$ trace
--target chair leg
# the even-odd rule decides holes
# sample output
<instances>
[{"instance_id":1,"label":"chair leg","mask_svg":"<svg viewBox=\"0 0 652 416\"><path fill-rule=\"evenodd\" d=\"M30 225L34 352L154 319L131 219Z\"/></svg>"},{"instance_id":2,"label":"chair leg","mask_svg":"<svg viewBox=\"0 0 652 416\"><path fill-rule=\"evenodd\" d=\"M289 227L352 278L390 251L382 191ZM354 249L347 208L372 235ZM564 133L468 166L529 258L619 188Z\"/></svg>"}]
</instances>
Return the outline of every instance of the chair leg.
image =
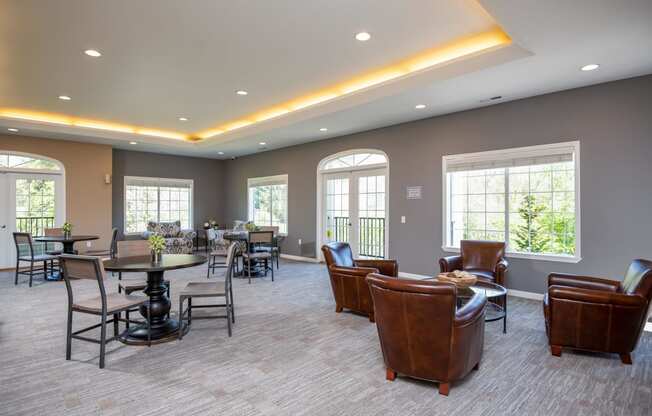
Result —
<instances>
[{"instance_id":1,"label":"chair leg","mask_svg":"<svg viewBox=\"0 0 652 416\"><path fill-rule=\"evenodd\" d=\"M183 321L184 317L183 306L184 297L180 297L179 308L179 331L178 338L180 341L183 337Z\"/></svg>"},{"instance_id":2,"label":"chair leg","mask_svg":"<svg viewBox=\"0 0 652 416\"><path fill-rule=\"evenodd\" d=\"M101 327L100 346L100 357L99 368L102 369L105 367L105 358L106 336L106 317L104 314L102 317Z\"/></svg>"},{"instance_id":3,"label":"chair leg","mask_svg":"<svg viewBox=\"0 0 652 416\"><path fill-rule=\"evenodd\" d=\"M562 354L562 350L561 346L554 345L550 345L551 353L553 356L560 357Z\"/></svg>"},{"instance_id":4,"label":"chair leg","mask_svg":"<svg viewBox=\"0 0 652 416\"><path fill-rule=\"evenodd\" d=\"M72 326L73 312L71 307L69 305L68 310L67 330L66 339L66 360L70 360L71 358L71 354L72 332Z\"/></svg>"},{"instance_id":5,"label":"chair leg","mask_svg":"<svg viewBox=\"0 0 652 416\"><path fill-rule=\"evenodd\" d=\"M113 322L114 332L114 336L117 337L119 333L119 322L120 314L113 314Z\"/></svg>"},{"instance_id":6,"label":"chair leg","mask_svg":"<svg viewBox=\"0 0 652 416\"><path fill-rule=\"evenodd\" d=\"M336 304L336 307L335 312L337 313L341 313L343 311L343 307L340 305Z\"/></svg>"},{"instance_id":7,"label":"chair leg","mask_svg":"<svg viewBox=\"0 0 652 416\"><path fill-rule=\"evenodd\" d=\"M626 353L624 354L620 354L621 362L624 364L628 365L632 365L632 360L631 355L630 353Z\"/></svg>"},{"instance_id":8,"label":"chair leg","mask_svg":"<svg viewBox=\"0 0 652 416\"><path fill-rule=\"evenodd\" d=\"M271 270L272 282L274 282L274 274L273 259L271 259L271 268L270 268Z\"/></svg>"},{"instance_id":9,"label":"chair leg","mask_svg":"<svg viewBox=\"0 0 652 416\"><path fill-rule=\"evenodd\" d=\"M450 384L448 383L439 383L439 394L447 396L449 395L450 388Z\"/></svg>"},{"instance_id":10,"label":"chair leg","mask_svg":"<svg viewBox=\"0 0 652 416\"><path fill-rule=\"evenodd\" d=\"M207 279L211 278L210 277L211 265L211 258L213 257L209 256L207 272Z\"/></svg>"},{"instance_id":11,"label":"chair leg","mask_svg":"<svg viewBox=\"0 0 652 416\"><path fill-rule=\"evenodd\" d=\"M387 368L386 371L386 379L389 381L394 381L397 375L397 373L391 369Z\"/></svg>"},{"instance_id":12,"label":"chair leg","mask_svg":"<svg viewBox=\"0 0 652 416\"><path fill-rule=\"evenodd\" d=\"M15 280L14 284L17 285L18 281L19 272L19 268L20 262L17 260L15 272Z\"/></svg>"},{"instance_id":13,"label":"chair leg","mask_svg":"<svg viewBox=\"0 0 652 416\"><path fill-rule=\"evenodd\" d=\"M232 335L232 313L231 306L228 301L226 302L227 304L226 308L227 312L227 320L228 332L228 336L231 337Z\"/></svg>"},{"instance_id":14,"label":"chair leg","mask_svg":"<svg viewBox=\"0 0 652 416\"><path fill-rule=\"evenodd\" d=\"M230 286L230 297L231 313L231 317L232 323L235 323L234 305L234 301L233 294L232 283Z\"/></svg>"},{"instance_id":15,"label":"chair leg","mask_svg":"<svg viewBox=\"0 0 652 416\"><path fill-rule=\"evenodd\" d=\"M34 270L33 272L34 267L34 263L32 262L30 262L30 272L29 283L29 287L32 287L32 285Z\"/></svg>"},{"instance_id":16,"label":"chair leg","mask_svg":"<svg viewBox=\"0 0 652 416\"><path fill-rule=\"evenodd\" d=\"M47 259L46 261L43 261L43 279L44 281L47 280L48 270L48 266L47 268L48 263Z\"/></svg>"},{"instance_id":17,"label":"chair leg","mask_svg":"<svg viewBox=\"0 0 652 416\"><path fill-rule=\"evenodd\" d=\"M473 368L474 371L479 371L480 367L480 362L478 362Z\"/></svg>"},{"instance_id":18,"label":"chair leg","mask_svg":"<svg viewBox=\"0 0 652 416\"><path fill-rule=\"evenodd\" d=\"M188 316L188 326L192 325L191 324L192 318L192 298L188 298L188 310L187 308Z\"/></svg>"},{"instance_id":19,"label":"chair leg","mask_svg":"<svg viewBox=\"0 0 652 416\"><path fill-rule=\"evenodd\" d=\"M126 318L126 329L128 330L130 327L130 311L128 308L125 312Z\"/></svg>"},{"instance_id":20,"label":"chair leg","mask_svg":"<svg viewBox=\"0 0 652 416\"><path fill-rule=\"evenodd\" d=\"M251 284L251 261L249 257L247 260L247 269L248 279L248 283ZM244 258L243 260L243 268L244 266Z\"/></svg>"},{"instance_id":21,"label":"chair leg","mask_svg":"<svg viewBox=\"0 0 652 416\"><path fill-rule=\"evenodd\" d=\"M265 273L265 277L267 277L267 275L269 267L269 263L267 257L264 262Z\"/></svg>"}]
</instances>

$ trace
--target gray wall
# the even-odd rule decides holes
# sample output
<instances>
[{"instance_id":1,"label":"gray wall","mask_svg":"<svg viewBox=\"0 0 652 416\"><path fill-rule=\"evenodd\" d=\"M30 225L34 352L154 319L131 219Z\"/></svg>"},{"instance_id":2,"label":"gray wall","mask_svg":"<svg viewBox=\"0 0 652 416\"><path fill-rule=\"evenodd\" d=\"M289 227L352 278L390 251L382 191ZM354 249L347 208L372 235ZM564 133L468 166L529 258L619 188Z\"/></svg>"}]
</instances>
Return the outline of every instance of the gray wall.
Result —
<instances>
[{"instance_id":1,"label":"gray wall","mask_svg":"<svg viewBox=\"0 0 652 416\"><path fill-rule=\"evenodd\" d=\"M203 223L211 218L221 223L223 216L224 201L223 182L223 162L211 159L176 156L113 149L113 185L112 189L113 225L122 231L124 227L124 176L138 176L183 179L190 179L194 180L193 197L193 220L196 228L201 228Z\"/></svg>"},{"instance_id":2,"label":"gray wall","mask_svg":"<svg viewBox=\"0 0 652 416\"><path fill-rule=\"evenodd\" d=\"M437 259L446 253L441 251L442 220L441 157L446 155L576 140L581 141L581 227L582 261L576 264L511 258L507 282L508 288L544 293L547 273L555 271L619 277L631 259L638 257L652 258L652 210L652 75L520 100L478 109L263 153L225 162L225 186L228 196L224 213L226 221L244 218L246 214L246 182L248 177L289 174L289 234L283 249L287 254L314 256L316 225L316 166L321 159L336 152L358 148L376 148L387 152L390 163L389 198L389 255L400 262L400 271L432 275L438 271ZM405 200L405 188L410 185L423 185L423 200ZM402 215L406 215L406 224L399 223ZM300 237L303 241L302 250L296 242Z\"/></svg>"}]
</instances>

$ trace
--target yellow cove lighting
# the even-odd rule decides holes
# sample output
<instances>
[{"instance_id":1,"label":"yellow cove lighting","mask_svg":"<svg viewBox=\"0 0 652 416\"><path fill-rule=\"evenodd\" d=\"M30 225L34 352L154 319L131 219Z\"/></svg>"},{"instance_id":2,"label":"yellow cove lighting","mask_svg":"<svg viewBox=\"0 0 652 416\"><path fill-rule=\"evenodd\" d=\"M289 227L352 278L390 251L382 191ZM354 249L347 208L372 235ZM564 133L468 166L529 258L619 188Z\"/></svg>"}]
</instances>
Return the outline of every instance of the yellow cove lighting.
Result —
<instances>
[{"instance_id":1,"label":"yellow cove lighting","mask_svg":"<svg viewBox=\"0 0 652 416\"><path fill-rule=\"evenodd\" d=\"M340 83L262 110L239 119L233 120L206 130L191 134L132 126L66 116L16 109L0 108L0 117L38 122L50 124L64 125L156 137L192 142L209 138L297 111L391 81L427 69L479 53L510 44L512 39L498 27L489 31L457 40L446 45L429 50L407 59Z\"/></svg>"},{"instance_id":2,"label":"yellow cove lighting","mask_svg":"<svg viewBox=\"0 0 652 416\"><path fill-rule=\"evenodd\" d=\"M14 119L24 120L50 124L63 125L86 128L125 133L150 136L179 140L189 140L188 135L181 133L124 125L114 123L71 117L62 115L12 109L0 108L0 117Z\"/></svg>"},{"instance_id":3,"label":"yellow cove lighting","mask_svg":"<svg viewBox=\"0 0 652 416\"><path fill-rule=\"evenodd\" d=\"M309 107L374 86L426 69L477 53L484 52L493 48L510 44L512 39L498 27L490 31L461 39L444 46L435 48L413 57L372 72L276 106L272 109L268 109L208 130L199 132L195 135L203 140L222 133L240 128L275 117Z\"/></svg>"}]
</instances>

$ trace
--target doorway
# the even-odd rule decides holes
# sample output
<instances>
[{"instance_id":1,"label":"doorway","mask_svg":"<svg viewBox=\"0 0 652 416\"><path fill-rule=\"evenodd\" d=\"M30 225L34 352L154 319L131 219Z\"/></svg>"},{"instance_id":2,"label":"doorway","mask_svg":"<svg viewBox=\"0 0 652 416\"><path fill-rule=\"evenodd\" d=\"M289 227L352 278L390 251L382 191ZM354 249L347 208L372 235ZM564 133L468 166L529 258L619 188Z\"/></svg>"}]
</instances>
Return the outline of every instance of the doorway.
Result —
<instances>
[{"instance_id":1,"label":"doorway","mask_svg":"<svg viewBox=\"0 0 652 416\"><path fill-rule=\"evenodd\" d=\"M355 150L330 156L319 163L318 180L318 237L319 245L332 241L345 242L350 244L354 257L367 258L387 258L388 224L388 160L385 154L376 150Z\"/></svg>"},{"instance_id":2,"label":"doorway","mask_svg":"<svg viewBox=\"0 0 652 416\"><path fill-rule=\"evenodd\" d=\"M44 229L59 226L65 221L65 204L64 173L63 166L58 162L34 155L0 152L0 268L9 268L15 266L16 253L13 238L13 232L28 232L35 236L43 236ZM38 253L44 250L40 243L35 243L35 252Z\"/></svg>"}]
</instances>

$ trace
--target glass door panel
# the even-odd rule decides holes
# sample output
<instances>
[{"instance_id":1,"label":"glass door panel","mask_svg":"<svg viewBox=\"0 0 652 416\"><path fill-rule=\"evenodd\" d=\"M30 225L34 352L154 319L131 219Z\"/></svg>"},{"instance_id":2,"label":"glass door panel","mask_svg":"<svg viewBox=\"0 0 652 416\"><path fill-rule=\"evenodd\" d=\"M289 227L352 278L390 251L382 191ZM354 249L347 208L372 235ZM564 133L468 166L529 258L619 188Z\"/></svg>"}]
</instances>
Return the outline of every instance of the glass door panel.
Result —
<instances>
[{"instance_id":1,"label":"glass door panel","mask_svg":"<svg viewBox=\"0 0 652 416\"><path fill-rule=\"evenodd\" d=\"M351 242L350 239L351 235L350 228L351 221L350 216L350 180L347 174L336 174L332 175L325 175L324 180L325 199L324 203L325 211L325 217L323 223L325 227L325 231L324 235L327 241Z\"/></svg>"},{"instance_id":2,"label":"glass door panel","mask_svg":"<svg viewBox=\"0 0 652 416\"><path fill-rule=\"evenodd\" d=\"M357 221L356 232L358 236L357 247L358 255L362 257L375 258L386 258L386 174L382 171L374 171L360 172L356 173L357 183L357 196L358 200L357 207Z\"/></svg>"}]
</instances>

